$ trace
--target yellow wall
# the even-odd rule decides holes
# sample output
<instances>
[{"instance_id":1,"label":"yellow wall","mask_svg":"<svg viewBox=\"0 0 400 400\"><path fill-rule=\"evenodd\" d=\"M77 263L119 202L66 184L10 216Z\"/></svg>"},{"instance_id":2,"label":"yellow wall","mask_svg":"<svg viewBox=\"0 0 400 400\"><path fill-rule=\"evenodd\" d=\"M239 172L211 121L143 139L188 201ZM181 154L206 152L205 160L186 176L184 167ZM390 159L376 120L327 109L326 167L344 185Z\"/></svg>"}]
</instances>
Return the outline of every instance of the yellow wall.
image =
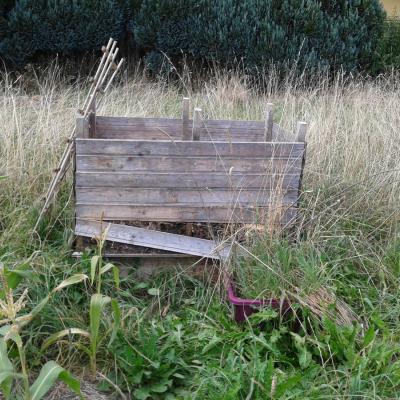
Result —
<instances>
[{"instance_id":1,"label":"yellow wall","mask_svg":"<svg viewBox=\"0 0 400 400\"><path fill-rule=\"evenodd\" d=\"M388 16L400 16L400 0L382 0L382 2L386 11Z\"/></svg>"}]
</instances>

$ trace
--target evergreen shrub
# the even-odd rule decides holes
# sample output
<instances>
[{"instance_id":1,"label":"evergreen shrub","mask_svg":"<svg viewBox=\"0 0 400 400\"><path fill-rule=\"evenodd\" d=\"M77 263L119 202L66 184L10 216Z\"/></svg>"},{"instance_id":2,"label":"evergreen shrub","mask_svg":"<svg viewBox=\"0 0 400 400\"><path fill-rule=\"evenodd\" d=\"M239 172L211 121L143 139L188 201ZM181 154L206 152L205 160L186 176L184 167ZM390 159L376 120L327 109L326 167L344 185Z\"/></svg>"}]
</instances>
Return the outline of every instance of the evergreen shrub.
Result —
<instances>
[{"instance_id":1,"label":"evergreen shrub","mask_svg":"<svg viewBox=\"0 0 400 400\"><path fill-rule=\"evenodd\" d=\"M131 28L136 42L147 55L146 59L149 66L155 71L159 70L165 54L174 61L179 61L184 54L192 59L218 63L228 67L240 60L249 71L259 70L272 63L276 64L295 65L299 68L317 69L326 68L333 70L343 69L349 71L365 68L369 68L382 32L385 15L379 0L189 0L143 0L141 6L131 22Z\"/></svg>"},{"instance_id":2,"label":"evergreen shrub","mask_svg":"<svg viewBox=\"0 0 400 400\"><path fill-rule=\"evenodd\" d=\"M74 55L87 51L100 48L110 37L119 38L124 28L124 16L119 1L113 0L17 0L14 6L7 16L7 32L0 42L0 56L5 60L15 64L22 64L37 54L51 54Z\"/></svg>"}]
</instances>

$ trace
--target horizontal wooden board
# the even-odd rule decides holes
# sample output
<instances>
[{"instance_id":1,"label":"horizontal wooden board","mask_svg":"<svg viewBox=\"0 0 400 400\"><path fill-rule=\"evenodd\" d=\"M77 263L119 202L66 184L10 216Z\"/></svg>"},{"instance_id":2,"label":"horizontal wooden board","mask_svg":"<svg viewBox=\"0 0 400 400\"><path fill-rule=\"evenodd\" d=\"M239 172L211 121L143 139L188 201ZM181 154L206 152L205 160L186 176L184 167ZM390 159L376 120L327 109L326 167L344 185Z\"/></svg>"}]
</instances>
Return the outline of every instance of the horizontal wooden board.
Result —
<instances>
[{"instance_id":1,"label":"horizontal wooden board","mask_svg":"<svg viewBox=\"0 0 400 400\"><path fill-rule=\"evenodd\" d=\"M175 139L182 139L182 119L154 118L135 118L113 117L97 117L96 126L96 138L147 140L162 140L168 137ZM264 140L265 130L264 122L260 121L209 120L203 120L200 130L200 140L227 141L247 141L252 142ZM286 139L289 135L281 128L277 124L273 124L273 137L275 141L281 137ZM191 130L193 121L189 119L188 125Z\"/></svg>"},{"instance_id":2,"label":"horizontal wooden board","mask_svg":"<svg viewBox=\"0 0 400 400\"><path fill-rule=\"evenodd\" d=\"M109 259L116 259L135 258L148 259L146 258L159 259L163 259L167 258L169 259L182 258L184 259L189 258L193 258L193 255L188 254L168 252L162 253L157 252L149 253L122 253L104 252L103 257ZM72 257L79 259L82 257L83 253L84 252L76 251L72 253Z\"/></svg>"},{"instance_id":3,"label":"horizontal wooden board","mask_svg":"<svg viewBox=\"0 0 400 400\"><path fill-rule=\"evenodd\" d=\"M294 189L298 187L300 178L300 174L288 175L268 175L252 174L230 175L222 173L149 173L121 172L117 173L109 172L76 172L76 187L87 187L152 188L193 188L198 189L227 188L231 188L235 190L252 188L261 189L274 189L277 187L284 191L288 189Z\"/></svg>"},{"instance_id":4,"label":"horizontal wooden board","mask_svg":"<svg viewBox=\"0 0 400 400\"><path fill-rule=\"evenodd\" d=\"M262 223L266 220L267 216L270 211L267 207L237 207L231 208L227 207L213 206L208 208L204 207L196 207L181 205L135 205L133 204L124 206L120 205L84 205L76 204L76 218L97 220L101 218L105 220L153 221L166 222L187 222L250 223ZM281 222L284 226L296 216L296 208L289 208L283 212ZM273 213L277 213L275 207Z\"/></svg>"},{"instance_id":5,"label":"horizontal wooden board","mask_svg":"<svg viewBox=\"0 0 400 400\"><path fill-rule=\"evenodd\" d=\"M292 190L282 193L276 193L260 189L256 190L215 190L159 189L131 188L111 188L107 187L93 188L88 188L84 187L76 189L76 202L80 204L161 204L169 203L170 204L185 204L189 205L198 204L201 206L218 205L234 205L239 203L243 205L260 205L264 206L282 200L284 204L292 204L296 203L298 195L298 189Z\"/></svg>"},{"instance_id":6,"label":"horizontal wooden board","mask_svg":"<svg viewBox=\"0 0 400 400\"><path fill-rule=\"evenodd\" d=\"M216 156L207 158L193 157L189 156L185 158L164 157L118 156L90 155L77 155L76 162L77 171L139 171L154 172L158 171L163 172L229 172L234 174L240 172L249 172L265 174L278 173L283 173L292 174L300 172L302 164L302 158L294 159L245 159L224 157L224 158Z\"/></svg>"},{"instance_id":7,"label":"horizontal wooden board","mask_svg":"<svg viewBox=\"0 0 400 400\"><path fill-rule=\"evenodd\" d=\"M218 244L213 241L186 236L150 230L131 226L116 224L106 224L94 221L77 220L75 231L75 235L90 237L99 236L106 227L107 231L106 239L115 242L170 251L215 259L227 258L229 253L229 244Z\"/></svg>"},{"instance_id":8,"label":"horizontal wooden board","mask_svg":"<svg viewBox=\"0 0 400 400\"><path fill-rule=\"evenodd\" d=\"M174 126L172 127L182 126L182 118L165 118L143 117L118 117L96 116L96 127L102 126L109 127L115 126L124 127L142 127L146 128L159 127L163 127ZM264 121L250 120L218 120L206 119L202 121L207 127L221 129L232 129L234 128L239 129L264 130L265 125ZM193 120L189 118L189 123L192 124Z\"/></svg>"},{"instance_id":9,"label":"horizontal wooden board","mask_svg":"<svg viewBox=\"0 0 400 400\"><path fill-rule=\"evenodd\" d=\"M305 147L304 143L283 143L279 142L275 143L256 142L252 143L244 142L235 142L231 143L219 142L214 142L172 141L125 140L103 139L82 139L76 138L76 151L78 155L104 155L137 156L169 156L182 157L195 156L200 157L204 156L211 157L209 156L248 158L301 158Z\"/></svg>"}]
</instances>

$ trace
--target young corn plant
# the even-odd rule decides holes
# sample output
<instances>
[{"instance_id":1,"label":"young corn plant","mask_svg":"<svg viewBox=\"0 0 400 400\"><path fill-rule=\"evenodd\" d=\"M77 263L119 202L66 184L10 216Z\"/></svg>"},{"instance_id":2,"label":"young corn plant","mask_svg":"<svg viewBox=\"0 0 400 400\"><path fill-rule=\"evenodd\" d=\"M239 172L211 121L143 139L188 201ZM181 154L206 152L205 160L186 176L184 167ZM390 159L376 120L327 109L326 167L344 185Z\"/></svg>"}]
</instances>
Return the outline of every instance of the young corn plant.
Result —
<instances>
[{"instance_id":1,"label":"young corn plant","mask_svg":"<svg viewBox=\"0 0 400 400\"><path fill-rule=\"evenodd\" d=\"M53 344L72 334L80 336L89 341L88 346L81 343L75 343L75 346L88 355L89 359L91 372L94 378L97 370L97 355L99 347L111 332L110 343L114 340L121 320L121 311L117 300L105 295L101 293L102 285L102 276L112 270L115 285L118 290L119 286L119 271L117 267L110 263L104 264L102 255L108 229L105 229L97 239L97 254L91 258L90 277L91 283L95 288L96 292L90 297L89 316L89 330L84 330L77 328L71 328L63 330L49 337L44 343L41 350L43 351ZM103 311L110 304L114 321L112 326L107 333L100 338L99 335Z\"/></svg>"},{"instance_id":2,"label":"young corn plant","mask_svg":"<svg viewBox=\"0 0 400 400\"><path fill-rule=\"evenodd\" d=\"M80 383L66 370L55 362L50 361L43 365L38 376L32 385L30 385L28 368L25 351L25 347L20 333L23 327L33 320L40 312L50 300L54 294L66 287L84 281L88 277L83 274L76 274L63 281L55 288L28 313L20 314L25 308L28 289L25 289L21 296L15 302L14 297L14 291L24 277L27 277L32 272L26 269L26 264L13 270L6 269L0 262L0 282L2 287L0 305L0 347L0 389L5 399L16 398L12 392L14 381L22 381L23 400L38 400L43 398L53 385L58 378L66 384L76 393L81 397L80 387ZM8 356L8 343L15 343L17 348L19 357L21 371L17 371L16 368Z\"/></svg>"}]
</instances>

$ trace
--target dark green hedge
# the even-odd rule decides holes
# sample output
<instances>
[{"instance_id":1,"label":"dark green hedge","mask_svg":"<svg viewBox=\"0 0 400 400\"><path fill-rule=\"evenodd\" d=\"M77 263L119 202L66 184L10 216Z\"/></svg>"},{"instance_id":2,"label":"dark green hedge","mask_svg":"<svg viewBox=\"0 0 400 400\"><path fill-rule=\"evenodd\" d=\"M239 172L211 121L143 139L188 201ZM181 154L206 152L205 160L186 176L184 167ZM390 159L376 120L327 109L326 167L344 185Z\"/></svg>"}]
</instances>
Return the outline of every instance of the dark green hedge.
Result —
<instances>
[{"instance_id":1,"label":"dark green hedge","mask_svg":"<svg viewBox=\"0 0 400 400\"><path fill-rule=\"evenodd\" d=\"M169 68L165 55L175 63L179 63L183 56L195 62L211 62L230 67L239 61L251 73L259 71L271 63L290 66L307 67L309 71L322 68L337 70L341 68L347 71L371 69L379 48L385 16L378 0L146 0L0 0L0 57L9 63L22 65L39 54L56 54L73 55L99 48L111 36L122 41L129 37L130 43L145 56L146 62L153 71L158 72L162 66Z\"/></svg>"},{"instance_id":2,"label":"dark green hedge","mask_svg":"<svg viewBox=\"0 0 400 400\"><path fill-rule=\"evenodd\" d=\"M0 43L0 56L7 61L17 64L22 64L37 54L55 54L72 55L99 48L111 37L119 38L122 34L124 27L124 16L122 7L117 0L17 0L13 8L7 15L7 30Z\"/></svg>"},{"instance_id":3,"label":"dark green hedge","mask_svg":"<svg viewBox=\"0 0 400 400\"><path fill-rule=\"evenodd\" d=\"M393 68L396 69L400 69L400 18L392 18L385 21L384 26L384 34L379 42L375 56L373 57L374 61L373 67L371 69L371 74L376 74L382 71Z\"/></svg>"},{"instance_id":4,"label":"dark green hedge","mask_svg":"<svg viewBox=\"0 0 400 400\"><path fill-rule=\"evenodd\" d=\"M335 70L342 67L347 71L369 67L382 31L385 15L378 0L336 0L331 1L309 0L143 0L141 8L131 23L136 42L149 53L146 58L149 66L157 71L166 55L175 60L186 54L196 60L216 61L225 66L229 66L240 60L246 68L252 70L262 68L272 62L276 63L295 64L299 67L320 68L328 67Z\"/></svg>"}]
</instances>

